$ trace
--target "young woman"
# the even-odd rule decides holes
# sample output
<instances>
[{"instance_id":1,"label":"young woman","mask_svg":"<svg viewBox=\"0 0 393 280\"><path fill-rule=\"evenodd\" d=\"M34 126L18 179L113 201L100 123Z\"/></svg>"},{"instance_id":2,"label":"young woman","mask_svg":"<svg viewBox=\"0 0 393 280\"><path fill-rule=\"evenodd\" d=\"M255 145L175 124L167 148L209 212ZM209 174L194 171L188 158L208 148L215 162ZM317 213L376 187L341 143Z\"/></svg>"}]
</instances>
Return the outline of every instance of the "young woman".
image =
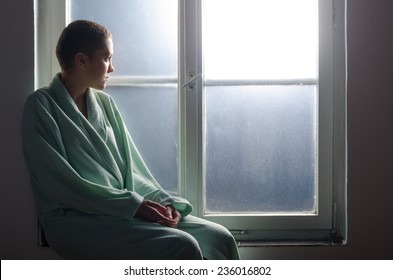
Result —
<instances>
[{"instance_id":1,"label":"young woman","mask_svg":"<svg viewBox=\"0 0 393 280\"><path fill-rule=\"evenodd\" d=\"M38 90L30 96L26 102L22 124L22 136L25 159L30 175L40 223L45 233L49 245L61 256L70 259L238 259L238 251L234 239L227 229L219 225L190 215L192 207L187 200L168 194L157 182L147 168L132 140L112 98L101 90L105 89L110 73L115 70L112 64L113 44L111 33L104 27L96 23L81 20L72 22L63 31L59 39L56 52L62 73L57 74L49 86Z\"/></svg>"}]
</instances>

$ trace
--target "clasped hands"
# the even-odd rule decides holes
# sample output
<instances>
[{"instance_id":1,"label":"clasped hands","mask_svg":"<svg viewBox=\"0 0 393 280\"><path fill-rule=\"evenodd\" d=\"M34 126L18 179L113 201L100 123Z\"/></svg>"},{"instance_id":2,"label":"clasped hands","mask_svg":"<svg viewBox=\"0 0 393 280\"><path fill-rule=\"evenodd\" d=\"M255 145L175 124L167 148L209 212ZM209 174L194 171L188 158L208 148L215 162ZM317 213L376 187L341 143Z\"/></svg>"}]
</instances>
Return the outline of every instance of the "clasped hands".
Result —
<instances>
[{"instance_id":1,"label":"clasped hands","mask_svg":"<svg viewBox=\"0 0 393 280\"><path fill-rule=\"evenodd\" d=\"M180 213L172 206L164 206L158 203L154 202L150 200L144 200L136 212L135 217L136 217L153 222L155 222L165 226L176 228L180 221L181 217Z\"/></svg>"}]
</instances>

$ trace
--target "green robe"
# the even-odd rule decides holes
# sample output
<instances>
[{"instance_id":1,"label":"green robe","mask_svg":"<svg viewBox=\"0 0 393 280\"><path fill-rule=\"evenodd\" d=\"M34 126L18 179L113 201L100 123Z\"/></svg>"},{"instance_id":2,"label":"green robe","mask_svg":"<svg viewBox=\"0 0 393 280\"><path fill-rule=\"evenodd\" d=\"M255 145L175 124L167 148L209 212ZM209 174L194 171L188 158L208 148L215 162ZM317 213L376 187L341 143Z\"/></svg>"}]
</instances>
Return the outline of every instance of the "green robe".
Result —
<instances>
[{"instance_id":1,"label":"green robe","mask_svg":"<svg viewBox=\"0 0 393 280\"><path fill-rule=\"evenodd\" d=\"M156 181L146 166L130 136L112 97L101 91L89 89L87 96L87 119L82 115L65 88L59 76L56 75L49 87L38 90L30 96L26 102L22 123L22 137L25 160L29 171L39 219L51 247L63 257L75 259L85 258L92 259L98 258L133 259L198 259L204 257L212 259L238 259L237 249L233 238L226 229L218 225L189 215L193 208L187 200L168 194ZM177 229L173 229L133 217L144 198L166 205L173 205L183 217Z\"/></svg>"}]
</instances>

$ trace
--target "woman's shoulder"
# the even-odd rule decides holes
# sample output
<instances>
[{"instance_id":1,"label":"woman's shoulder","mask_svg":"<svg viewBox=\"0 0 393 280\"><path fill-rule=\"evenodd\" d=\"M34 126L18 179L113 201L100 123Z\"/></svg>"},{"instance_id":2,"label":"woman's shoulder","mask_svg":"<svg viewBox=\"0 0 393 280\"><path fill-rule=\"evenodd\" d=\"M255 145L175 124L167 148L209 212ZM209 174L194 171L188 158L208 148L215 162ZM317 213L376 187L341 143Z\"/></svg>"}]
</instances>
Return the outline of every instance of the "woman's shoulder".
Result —
<instances>
[{"instance_id":1,"label":"woman's shoulder","mask_svg":"<svg viewBox=\"0 0 393 280\"><path fill-rule=\"evenodd\" d=\"M44 107L48 107L52 101L51 92L49 87L44 87L35 91L29 95L26 101L26 106L32 106L36 107L39 105Z\"/></svg>"},{"instance_id":2,"label":"woman's shoulder","mask_svg":"<svg viewBox=\"0 0 393 280\"><path fill-rule=\"evenodd\" d=\"M48 118L49 115L53 115L53 101L51 95L50 97L50 92L49 88L41 88L30 94L27 98L24 105L22 123L22 129L25 131L29 131L30 128L34 126L31 125L43 121L47 121L51 118Z\"/></svg>"}]
</instances>

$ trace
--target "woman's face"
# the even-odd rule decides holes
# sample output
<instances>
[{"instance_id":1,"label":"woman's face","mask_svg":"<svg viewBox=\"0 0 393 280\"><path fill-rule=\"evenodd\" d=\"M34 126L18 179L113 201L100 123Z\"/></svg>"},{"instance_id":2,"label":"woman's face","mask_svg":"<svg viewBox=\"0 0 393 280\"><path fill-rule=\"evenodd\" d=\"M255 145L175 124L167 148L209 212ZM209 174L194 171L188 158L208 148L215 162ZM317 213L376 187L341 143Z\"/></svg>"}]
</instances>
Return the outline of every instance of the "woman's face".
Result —
<instances>
[{"instance_id":1,"label":"woman's face","mask_svg":"<svg viewBox=\"0 0 393 280\"><path fill-rule=\"evenodd\" d=\"M109 74L115 70L112 64L113 48L113 42L111 38L105 39L104 47L96 51L93 56L89 57L86 69L86 77L89 88L90 87L101 90L104 89L109 78Z\"/></svg>"}]
</instances>

